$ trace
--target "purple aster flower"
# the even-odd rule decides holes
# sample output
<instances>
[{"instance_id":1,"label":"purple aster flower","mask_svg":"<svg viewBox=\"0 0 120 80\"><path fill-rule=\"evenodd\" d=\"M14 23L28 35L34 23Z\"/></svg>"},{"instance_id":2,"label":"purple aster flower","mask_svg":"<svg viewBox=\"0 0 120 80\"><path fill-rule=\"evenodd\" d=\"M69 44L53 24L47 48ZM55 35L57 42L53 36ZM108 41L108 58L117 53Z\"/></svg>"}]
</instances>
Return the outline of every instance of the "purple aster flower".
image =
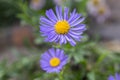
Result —
<instances>
[{"instance_id":1,"label":"purple aster flower","mask_svg":"<svg viewBox=\"0 0 120 80\"><path fill-rule=\"evenodd\" d=\"M56 5L62 5L64 2L64 0L53 0Z\"/></svg>"},{"instance_id":2,"label":"purple aster flower","mask_svg":"<svg viewBox=\"0 0 120 80\"><path fill-rule=\"evenodd\" d=\"M46 2L46 0L30 0L30 7L35 10L39 10L44 7L44 6Z\"/></svg>"},{"instance_id":3,"label":"purple aster flower","mask_svg":"<svg viewBox=\"0 0 120 80\"><path fill-rule=\"evenodd\" d=\"M96 18L98 23L103 23L109 18L111 13L109 8L106 6L100 6L98 9L98 14Z\"/></svg>"},{"instance_id":4,"label":"purple aster flower","mask_svg":"<svg viewBox=\"0 0 120 80\"><path fill-rule=\"evenodd\" d=\"M42 69L46 71L47 73L51 73L54 72L59 73L63 67L67 62L68 58L67 55L65 55L63 50L51 48L52 49L50 49L41 55L40 65Z\"/></svg>"},{"instance_id":5,"label":"purple aster flower","mask_svg":"<svg viewBox=\"0 0 120 80\"><path fill-rule=\"evenodd\" d=\"M116 72L115 77L111 75L108 77L108 80L120 80L120 74L117 73Z\"/></svg>"},{"instance_id":6,"label":"purple aster flower","mask_svg":"<svg viewBox=\"0 0 120 80\"><path fill-rule=\"evenodd\" d=\"M62 12L62 7L58 7L57 5L56 9L56 13L54 13L52 9L50 9L46 11L46 16L48 17L40 17L40 22L41 20L40 25L41 23L40 30L42 34L42 36L46 37L45 38L45 41L49 42L53 42L61 44L66 44L68 42L73 46L77 45L76 44L76 41L80 41L82 37L81 34L82 34L84 30L86 30L85 24L81 24L81 22L83 22L85 18L81 16L81 14L76 13L76 9L73 10L73 12L69 13L69 9L68 8L64 8L64 12Z\"/></svg>"},{"instance_id":7,"label":"purple aster flower","mask_svg":"<svg viewBox=\"0 0 120 80\"><path fill-rule=\"evenodd\" d=\"M105 0L89 0L87 4L87 9L89 14L95 18L98 23L103 23L110 17L111 13L109 6L107 5Z\"/></svg>"}]
</instances>

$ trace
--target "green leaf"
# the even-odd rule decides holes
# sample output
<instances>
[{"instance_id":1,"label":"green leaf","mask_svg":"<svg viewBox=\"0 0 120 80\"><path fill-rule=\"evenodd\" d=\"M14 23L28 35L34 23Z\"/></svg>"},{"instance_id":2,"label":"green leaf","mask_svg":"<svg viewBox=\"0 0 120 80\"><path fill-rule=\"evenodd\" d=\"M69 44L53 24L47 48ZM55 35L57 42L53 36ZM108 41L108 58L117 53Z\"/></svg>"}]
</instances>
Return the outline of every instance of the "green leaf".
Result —
<instances>
[{"instance_id":1,"label":"green leaf","mask_svg":"<svg viewBox=\"0 0 120 80\"><path fill-rule=\"evenodd\" d=\"M87 74L88 80L96 80L95 77L95 73L96 72L92 71Z\"/></svg>"}]
</instances>

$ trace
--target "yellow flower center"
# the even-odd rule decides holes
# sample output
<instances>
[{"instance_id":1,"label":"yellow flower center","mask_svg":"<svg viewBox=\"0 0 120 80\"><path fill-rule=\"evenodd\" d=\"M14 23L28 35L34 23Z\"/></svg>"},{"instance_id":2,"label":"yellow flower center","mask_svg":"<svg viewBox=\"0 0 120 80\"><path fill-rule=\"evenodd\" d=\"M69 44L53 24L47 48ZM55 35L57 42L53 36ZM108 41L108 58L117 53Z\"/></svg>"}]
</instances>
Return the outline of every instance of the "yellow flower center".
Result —
<instances>
[{"instance_id":1,"label":"yellow flower center","mask_svg":"<svg viewBox=\"0 0 120 80\"><path fill-rule=\"evenodd\" d=\"M96 6L99 5L99 0L93 0L93 4Z\"/></svg>"},{"instance_id":2,"label":"yellow flower center","mask_svg":"<svg viewBox=\"0 0 120 80\"><path fill-rule=\"evenodd\" d=\"M105 13L105 9L104 8L100 8L98 12L100 15L101 13L101 15Z\"/></svg>"},{"instance_id":3,"label":"yellow flower center","mask_svg":"<svg viewBox=\"0 0 120 80\"><path fill-rule=\"evenodd\" d=\"M70 25L69 24L66 20L61 20L63 21L58 21L55 25L54 27L56 32L56 33L60 34L64 34L68 33L69 29L70 29Z\"/></svg>"},{"instance_id":4,"label":"yellow flower center","mask_svg":"<svg viewBox=\"0 0 120 80\"><path fill-rule=\"evenodd\" d=\"M50 60L50 65L53 67L55 67L59 65L60 63L60 59L55 57Z\"/></svg>"}]
</instances>

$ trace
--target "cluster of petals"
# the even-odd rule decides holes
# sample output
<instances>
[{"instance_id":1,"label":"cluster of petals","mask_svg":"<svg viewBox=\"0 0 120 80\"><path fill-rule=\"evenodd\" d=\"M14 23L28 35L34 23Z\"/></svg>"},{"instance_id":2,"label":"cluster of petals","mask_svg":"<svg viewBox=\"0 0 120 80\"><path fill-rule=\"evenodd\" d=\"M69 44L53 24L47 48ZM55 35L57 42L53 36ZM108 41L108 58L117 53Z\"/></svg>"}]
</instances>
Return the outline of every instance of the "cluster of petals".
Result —
<instances>
[{"instance_id":1,"label":"cluster of petals","mask_svg":"<svg viewBox=\"0 0 120 80\"><path fill-rule=\"evenodd\" d=\"M110 17L111 13L111 11L105 0L89 0L87 4L87 8L89 15L95 18L98 23L103 23Z\"/></svg>"},{"instance_id":2,"label":"cluster of petals","mask_svg":"<svg viewBox=\"0 0 120 80\"><path fill-rule=\"evenodd\" d=\"M120 80L120 74L116 73L115 76L110 75L108 78L108 80Z\"/></svg>"},{"instance_id":3,"label":"cluster of petals","mask_svg":"<svg viewBox=\"0 0 120 80\"><path fill-rule=\"evenodd\" d=\"M47 72L48 73L59 73L63 67L67 62L68 60L68 56L64 54L64 51L60 49L56 49L52 48L42 54L41 56L40 63L41 68Z\"/></svg>"},{"instance_id":4,"label":"cluster of petals","mask_svg":"<svg viewBox=\"0 0 120 80\"><path fill-rule=\"evenodd\" d=\"M82 33L86 30L86 25L81 23L83 22L85 18L83 17L82 16L82 15L77 13L75 8L70 14L69 9L70 8L65 7L63 11L62 8L63 7L56 6L55 12L51 9L50 9L46 11L46 16L41 16L40 19L40 30L41 34L45 39L46 42L50 42L59 43L60 45L64 44L69 43L73 46L77 45L76 44L76 41L80 41L82 37ZM56 49L52 48L50 49L41 55L40 64L41 68L47 72L48 73L53 73L51 72L59 73L65 64L67 63L68 59L67 55L65 55L63 50L59 49Z\"/></svg>"},{"instance_id":5,"label":"cluster of petals","mask_svg":"<svg viewBox=\"0 0 120 80\"><path fill-rule=\"evenodd\" d=\"M76 41L80 41L81 40L83 31L87 30L86 29L85 24L82 24L82 22L83 22L85 18L83 17L82 16L82 15L77 13L75 8L70 14L69 9L70 8L66 8L65 6L64 11L63 13L62 7L56 6L56 13L51 9L47 10L46 13L46 17L43 17L45 16L40 17L40 22L41 26L40 27L40 31L42 36L45 37L45 41L48 42L53 42L58 43L62 45L62 44L66 44L68 42L73 46L77 45L76 44ZM56 31L56 27L57 25L57 29Z\"/></svg>"}]
</instances>

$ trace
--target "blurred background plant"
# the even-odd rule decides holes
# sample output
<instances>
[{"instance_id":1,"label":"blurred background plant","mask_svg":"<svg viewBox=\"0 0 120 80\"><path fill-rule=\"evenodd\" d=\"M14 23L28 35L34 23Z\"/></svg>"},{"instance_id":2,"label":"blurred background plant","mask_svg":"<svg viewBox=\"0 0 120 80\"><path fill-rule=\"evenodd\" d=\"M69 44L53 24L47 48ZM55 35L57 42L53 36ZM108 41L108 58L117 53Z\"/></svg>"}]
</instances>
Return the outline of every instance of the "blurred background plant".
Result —
<instances>
[{"instance_id":1,"label":"blurred background plant","mask_svg":"<svg viewBox=\"0 0 120 80\"><path fill-rule=\"evenodd\" d=\"M108 23L111 25L114 21L114 19L110 19L110 21L106 19L103 20L99 23L95 20L100 16L101 19L101 15L98 15L98 13L99 9L95 7L88 7L89 1L93 1L91 0L39 0L0 0L0 80L53 80L58 80L58 79L57 75L53 74L48 74L41 70L39 64L39 60L41 52L42 53L49 48L50 48L51 44L49 43L44 43L43 39L40 35L39 29L40 23L39 19L41 15L45 15L45 11L51 8L54 8L56 4L64 7L65 6L69 7L71 9L76 8L79 13L86 17L86 21L85 22L87 25L88 29L84 35L84 37L80 43L77 43L77 46L73 47L71 47L68 43L67 45L63 45L62 47L69 56L69 63L71 64L67 64L64 75L64 80L99 80L107 80L107 78L110 74L114 74L116 72L120 72L120 52L119 45L118 46L119 41L117 42L118 47L113 47L111 50L111 46L112 46L116 45L111 43L108 39L110 38L109 37L105 38L101 34L97 34L100 32L94 32L94 26L98 28L96 29L95 27L95 31ZM95 13L89 13L90 11L92 12L92 10L96 12ZM105 4L103 5L107 6L109 5ZM97 1L102 1L100 0L94 0ZM88 8L92 8L90 9L88 11ZM104 14L102 17L104 18Z\"/></svg>"},{"instance_id":2,"label":"blurred background plant","mask_svg":"<svg viewBox=\"0 0 120 80\"><path fill-rule=\"evenodd\" d=\"M7 1L9 0L0 0L0 27L5 26L6 26L10 25L14 23L14 21L15 21L19 20L16 18L16 14L20 13L19 7L18 4L19 4L18 1L12 0ZM7 20L7 21L6 22L6 20Z\"/></svg>"}]
</instances>

